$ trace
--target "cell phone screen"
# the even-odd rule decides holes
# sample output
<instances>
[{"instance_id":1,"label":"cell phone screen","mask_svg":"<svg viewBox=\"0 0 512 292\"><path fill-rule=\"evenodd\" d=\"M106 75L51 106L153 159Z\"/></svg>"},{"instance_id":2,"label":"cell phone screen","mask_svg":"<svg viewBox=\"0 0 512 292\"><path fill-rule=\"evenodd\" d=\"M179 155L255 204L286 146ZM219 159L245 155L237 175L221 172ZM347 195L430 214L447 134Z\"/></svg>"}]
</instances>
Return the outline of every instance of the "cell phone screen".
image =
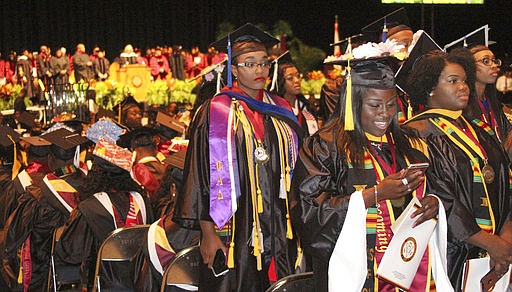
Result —
<instances>
[{"instance_id":1,"label":"cell phone screen","mask_svg":"<svg viewBox=\"0 0 512 292\"><path fill-rule=\"evenodd\" d=\"M226 256L223 250L222 249L218 249L215 256L212 266L212 269L214 276L219 277L225 274L229 271L229 269L226 264Z\"/></svg>"}]
</instances>

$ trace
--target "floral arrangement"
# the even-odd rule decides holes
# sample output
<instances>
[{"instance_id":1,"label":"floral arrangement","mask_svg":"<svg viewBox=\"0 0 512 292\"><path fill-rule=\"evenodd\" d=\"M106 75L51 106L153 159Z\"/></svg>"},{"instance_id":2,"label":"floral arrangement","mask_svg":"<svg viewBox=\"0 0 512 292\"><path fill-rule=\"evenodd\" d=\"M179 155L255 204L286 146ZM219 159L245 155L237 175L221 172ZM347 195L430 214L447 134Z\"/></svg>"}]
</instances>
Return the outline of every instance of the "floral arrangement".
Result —
<instances>
[{"instance_id":1,"label":"floral arrangement","mask_svg":"<svg viewBox=\"0 0 512 292\"><path fill-rule=\"evenodd\" d=\"M153 82L152 82L148 89L146 93L146 101L148 105L156 105L160 106L162 105L166 105L169 103L171 96L171 91L166 82L162 80L159 79Z\"/></svg>"},{"instance_id":2,"label":"floral arrangement","mask_svg":"<svg viewBox=\"0 0 512 292\"><path fill-rule=\"evenodd\" d=\"M96 92L96 96L95 101L98 106L105 109L112 110L113 107L118 104L123 100L125 95L132 91L128 86L122 83L111 81L104 82L96 82L94 85L94 89Z\"/></svg>"},{"instance_id":3,"label":"floral arrangement","mask_svg":"<svg viewBox=\"0 0 512 292\"><path fill-rule=\"evenodd\" d=\"M313 71L308 73L307 75L307 79L302 79L301 84L301 90L303 94L307 95L316 94L320 94L321 90L322 87L325 82L325 77L322 71L318 70L317 71Z\"/></svg>"},{"instance_id":4,"label":"floral arrangement","mask_svg":"<svg viewBox=\"0 0 512 292\"><path fill-rule=\"evenodd\" d=\"M402 61L406 56L406 52L404 52L404 46L398 44L396 40L392 39L387 39L386 42L377 43L369 42L361 45L355 48L350 52L340 56L328 56L324 61L324 63L329 63L337 61L349 60L354 59L364 59L382 57L388 56L392 56Z\"/></svg>"},{"instance_id":5,"label":"floral arrangement","mask_svg":"<svg viewBox=\"0 0 512 292\"><path fill-rule=\"evenodd\" d=\"M22 87L21 85L14 85L11 83L6 83L8 84L0 85L0 110L4 110L11 109L14 107L14 102L15 100L19 95L21 91ZM25 100L25 104L27 107L32 105L30 99L26 98Z\"/></svg>"},{"instance_id":6,"label":"floral arrangement","mask_svg":"<svg viewBox=\"0 0 512 292\"><path fill-rule=\"evenodd\" d=\"M171 88L171 95L170 102L174 102L186 104L194 104L197 98L196 94L192 93L192 91L198 83L194 82L188 82L181 80L176 80L176 81L173 88Z\"/></svg>"}]
</instances>

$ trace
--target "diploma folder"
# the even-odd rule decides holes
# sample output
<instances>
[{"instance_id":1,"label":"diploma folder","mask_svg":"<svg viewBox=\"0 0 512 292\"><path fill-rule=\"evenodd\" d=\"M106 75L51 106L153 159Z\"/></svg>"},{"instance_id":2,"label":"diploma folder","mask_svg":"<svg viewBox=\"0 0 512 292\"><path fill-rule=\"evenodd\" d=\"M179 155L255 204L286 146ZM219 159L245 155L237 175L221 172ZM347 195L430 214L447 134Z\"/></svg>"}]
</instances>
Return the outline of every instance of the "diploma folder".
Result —
<instances>
[{"instance_id":1,"label":"diploma folder","mask_svg":"<svg viewBox=\"0 0 512 292\"><path fill-rule=\"evenodd\" d=\"M486 256L486 258L468 259L464 265L464 269L462 281L462 292L482 292L480 280L490 271L490 258ZM510 291L507 288L511 280L511 266L506 274L500 278L498 282L495 285L493 291L498 292Z\"/></svg>"},{"instance_id":2,"label":"diploma folder","mask_svg":"<svg viewBox=\"0 0 512 292\"><path fill-rule=\"evenodd\" d=\"M418 199L414 197L401 215L391 227L394 234L390 243L379 265L376 276L404 290L408 290L412 283L433 232L437 224L436 218L431 219L413 228L412 225L419 217L409 218L421 205Z\"/></svg>"}]
</instances>

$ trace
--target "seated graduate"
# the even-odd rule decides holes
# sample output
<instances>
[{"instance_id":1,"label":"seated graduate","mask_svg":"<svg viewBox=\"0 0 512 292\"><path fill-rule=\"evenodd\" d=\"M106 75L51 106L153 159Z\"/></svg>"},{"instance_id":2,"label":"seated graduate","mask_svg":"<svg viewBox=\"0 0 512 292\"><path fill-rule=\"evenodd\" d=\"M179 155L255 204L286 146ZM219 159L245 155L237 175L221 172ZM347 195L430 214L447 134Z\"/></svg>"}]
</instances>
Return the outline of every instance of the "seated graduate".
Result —
<instances>
[{"instance_id":1,"label":"seated graduate","mask_svg":"<svg viewBox=\"0 0 512 292\"><path fill-rule=\"evenodd\" d=\"M9 224L6 228L5 248L3 258L3 267L11 279L11 288L16 290L14 283L18 282L18 287L24 287L30 290L45 286L48 280L48 273L52 243L52 236L55 229L65 224L71 211L77 206L79 199L77 190L85 178L74 164L76 147L89 141L88 139L63 128L61 128L37 137L51 143L48 155L48 163L49 171L42 180L34 183L18 198L18 205L9 218Z\"/></svg>"},{"instance_id":2,"label":"seated graduate","mask_svg":"<svg viewBox=\"0 0 512 292\"><path fill-rule=\"evenodd\" d=\"M161 161L166 157L158 158L164 154L158 153L154 137L160 133L157 129L146 127L142 127L128 132L119 138L117 144L123 148L127 148L134 153L134 162L132 169L133 179L141 185L149 199L155 217L161 217L163 214L163 209L171 198L170 193L160 190L164 184L164 177L168 164Z\"/></svg>"},{"instance_id":3,"label":"seated graduate","mask_svg":"<svg viewBox=\"0 0 512 292\"><path fill-rule=\"evenodd\" d=\"M142 127L143 108L143 104L141 104L136 101L131 93L128 94L122 102L113 107L113 111L118 117L118 122L129 130L132 130L137 128Z\"/></svg>"},{"instance_id":4,"label":"seated graduate","mask_svg":"<svg viewBox=\"0 0 512 292\"><path fill-rule=\"evenodd\" d=\"M414 131L425 141L432 164L427 171L427 190L439 196L445 205L448 224L447 263L450 280L456 291L462 291L463 266L467 260L486 257L490 257L490 265L501 275L505 273L512 261L512 229L510 201L511 195L510 182L511 176L509 160L494 132L488 125L478 119L471 118L462 114L468 103L477 103L476 96L471 91L475 82L475 59L466 49L458 48L446 53L438 50L430 52L417 61L411 59L415 64L410 76L407 89L413 103L425 106L427 110L417 115L405 124L406 129Z\"/></svg>"},{"instance_id":5,"label":"seated graduate","mask_svg":"<svg viewBox=\"0 0 512 292\"><path fill-rule=\"evenodd\" d=\"M312 256L316 287L316 291L335 291L342 287L344 291L394 291L396 286L376 277L376 271L393 236L390 226L403 211L413 196L417 197L423 206L413 213L416 226L438 215L438 199L424 193L424 177L421 171L403 172L409 163L426 162L427 158L419 151L412 147L413 143L400 129L397 116L397 97L394 74L388 64L392 59L375 58L350 61L347 76L341 88L341 99L330 121L313 136L305 138L300 151L293 177L291 195L291 214L294 225L306 253ZM428 291L430 287L430 271L429 250L426 250L411 287L411 291Z\"/></svg>"},{"instance_id":6,"label":"seated graduate","mask_svg":"<svg viewBox=\"0 0 512 292\"><path fill-rule=\"evenodd\" d=\"M165 176L161 190L166 191L166 195L171 198L163 209L164 215L151 225L147 235L147 239L139 257L138 266L139 273L136 283L136 287L137 291L160 291L163 274L178 252L185 248L198 244L200 232L196 230L183 228L172 221L174 206L177 196L181 195L178 190L181 190L182 184L182 171L184 167L185 159L185 150L169 155L165 161L170 165L166 170ZM171 291L184 291L177 287L173 287Z\"/></svg>"},{"instance_id":7,"label":"seated graduate","mask_svg":"<svg viewBox=\"0 0 512 292\"><path fill-rule=\"evenodd\" d=\"M85 289L93 287L94 268L99 247L110 232L120 227L144 224L152 222L153 217L149 202L139 186L131 177L129 172L132 165L132 153L114 144L122 132L120 128L109 120L100 120L87 130L87 137L96 142L93 164L82 187L79 192L81 202L73 211L65 227L55 252L63 261L72 264L81 264L82 287ZM103 275L102 279L113 289L133 288L132 277L128 274L132 271L129 267L111 265L107 270L112 271L107 275ZM97 140L100 136L104 140Z\"/></svg>"}]
</instances>

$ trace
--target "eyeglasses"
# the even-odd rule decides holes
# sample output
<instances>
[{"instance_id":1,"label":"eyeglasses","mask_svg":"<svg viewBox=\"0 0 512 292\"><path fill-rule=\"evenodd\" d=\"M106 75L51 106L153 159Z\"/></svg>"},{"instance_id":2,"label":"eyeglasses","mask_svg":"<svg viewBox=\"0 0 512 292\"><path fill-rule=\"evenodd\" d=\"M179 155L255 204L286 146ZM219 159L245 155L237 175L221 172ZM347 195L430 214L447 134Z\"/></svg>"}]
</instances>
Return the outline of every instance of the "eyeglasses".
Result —
<instances>
[{"instance_id":1,"label":"eyeglasses","mask_svg":"<svg viewBox=\"0 0 512 292\"><path fill-rule=\"evenodd\" d=\"M490 65L494 64L498 66L500 66L502 65L502 61L500 59L494 58L493 59L489 58L482 58L484 59L476 60L476 62L480 62L485 65L488 66L492 66Z\"/></svg>"},{"instance_id":2,"label":"eyeglasses","mask_svg":"<svg viewBox=\"0 0 512 292\"><path fill-rule=\"evenodd\" d=\"M254 69L260 67L258 68L266 69L270 69L271 65L271 63L269 62L259 63L249 62L246 62L242 63L238 63L237 66L240 67L245 67L250 69Z\"/></svg>"}]
</instances>

